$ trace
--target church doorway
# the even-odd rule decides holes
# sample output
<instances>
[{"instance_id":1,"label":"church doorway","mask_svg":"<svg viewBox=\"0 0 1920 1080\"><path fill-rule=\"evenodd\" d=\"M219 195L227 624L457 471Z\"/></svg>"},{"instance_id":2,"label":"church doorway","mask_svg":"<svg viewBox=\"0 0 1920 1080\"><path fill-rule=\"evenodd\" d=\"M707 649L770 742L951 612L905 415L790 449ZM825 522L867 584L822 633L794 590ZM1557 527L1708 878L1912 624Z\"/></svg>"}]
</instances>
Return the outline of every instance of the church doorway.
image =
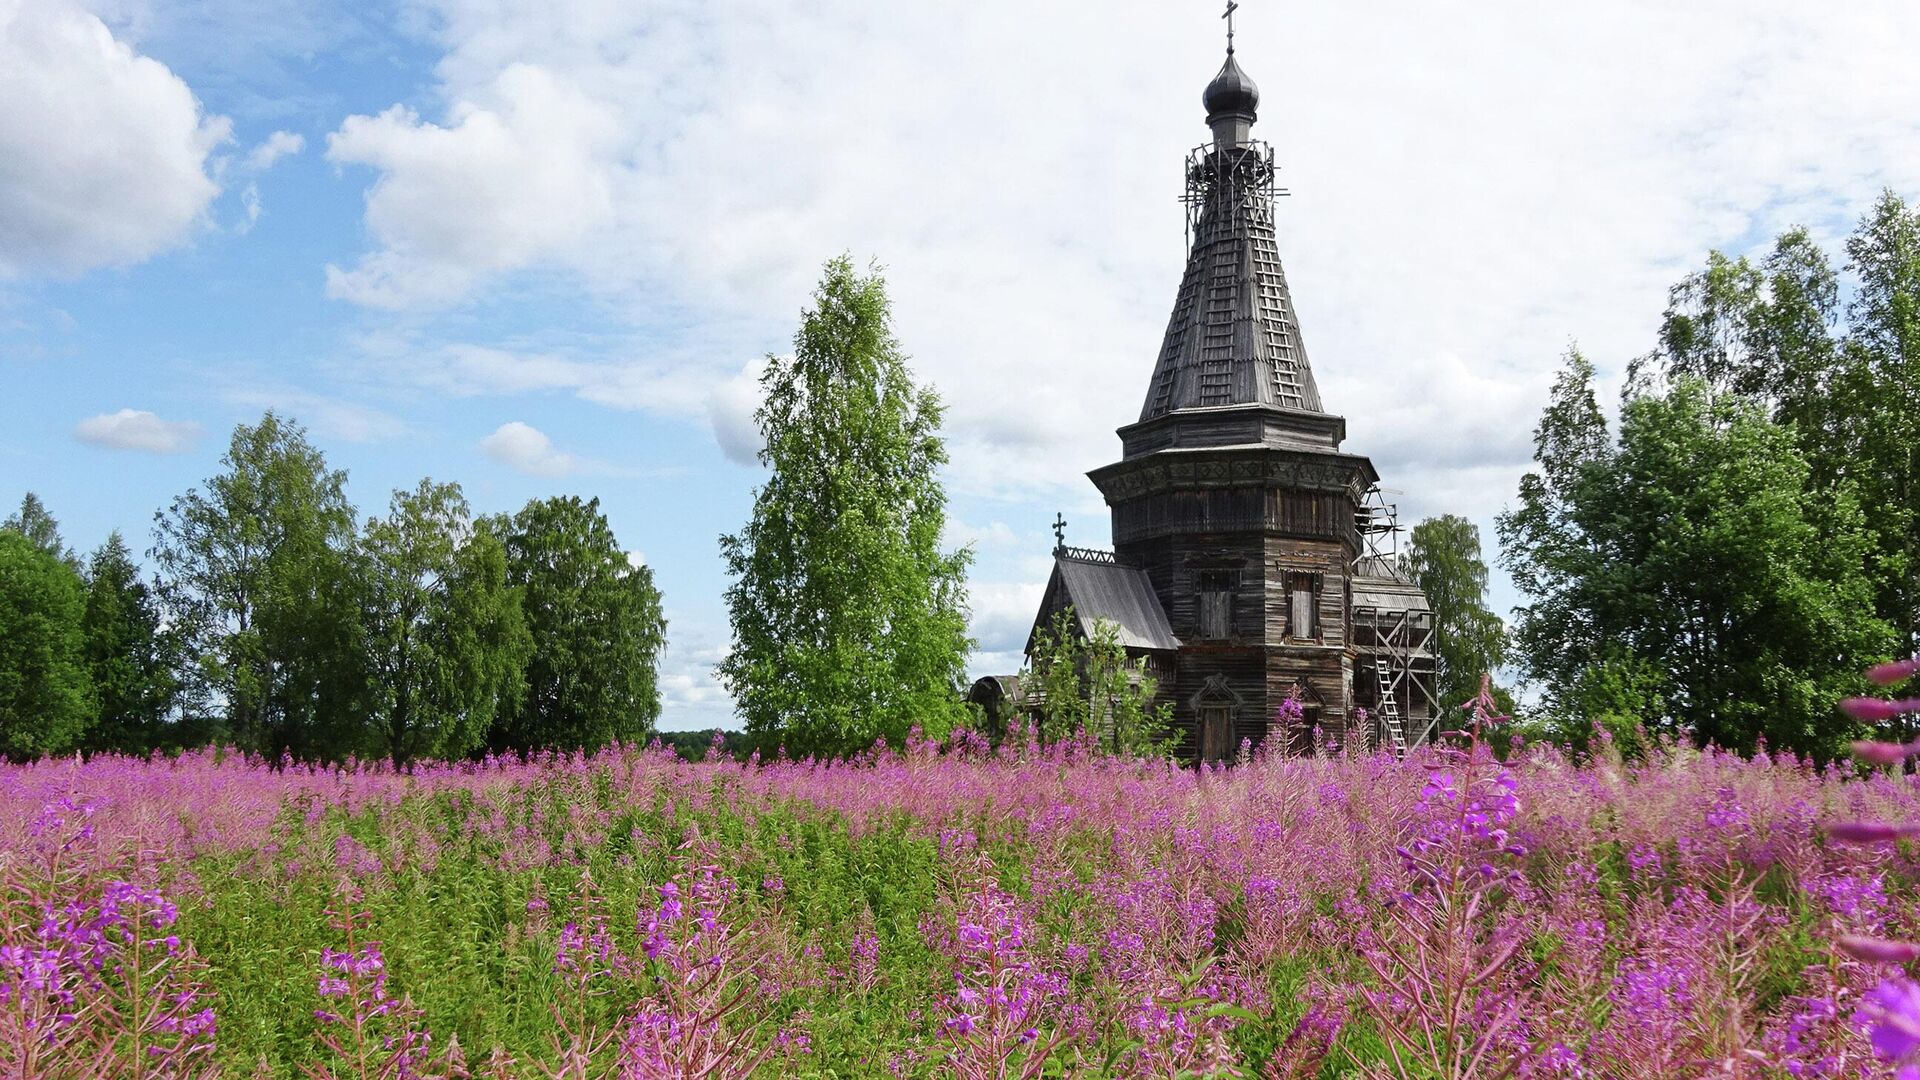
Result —
<instances>
[{"instance_id":1,"label":"church doorway","mask_svg":"<svg viewBox=\"0 0 1920 1080\"><path fill-rule=\"evenodd\" d=\"M1226 760L1234 754L1230 706L1209 704L1200 709L1200 759L1205 762L1214 762Z\"/></svg>"}]
</instances>

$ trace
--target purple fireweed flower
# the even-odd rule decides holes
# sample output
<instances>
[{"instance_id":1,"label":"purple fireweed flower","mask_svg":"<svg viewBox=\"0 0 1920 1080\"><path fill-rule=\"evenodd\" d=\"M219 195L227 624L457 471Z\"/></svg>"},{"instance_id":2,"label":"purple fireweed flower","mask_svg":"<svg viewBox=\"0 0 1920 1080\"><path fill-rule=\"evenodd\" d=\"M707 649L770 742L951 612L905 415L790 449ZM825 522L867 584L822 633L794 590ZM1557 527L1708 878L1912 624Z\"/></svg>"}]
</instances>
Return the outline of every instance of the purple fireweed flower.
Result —
<instances>
[{"instance_id":1,"label":"purple fireweed flower","mask_svg":"<svg viewBox=\"0 0 1920 1080\"><path fill-rule=\"evenodd\" d=\"M1920 711L1920 699L1891 700L1867 697L1850 697L1839 702L1839 709L1848 716L1859 721L1875 723L1888 721L1913 712Z\"/></svg>"},{"instance_id":2,"label":"purple fireweed flower","mask_svg":"<svg viewBox=\"0 0 1920 1080\"><path fill-rule=\"evenodd\" d=\"M1727 830L1746 827L1751 824L1751 815L1737 800L1736 794L1731 788L1723 787L1716 794L1715 801L1706 812L1705 821L1709 827L1719 830Z\"/></svg>"},{"instance_id":3,"label":"purple fireweed flower","mask_svg":"<svg viewBox=\"0 0 1920 1080\"><path fill-rule=\"evenodd\" d=\"M1891 842L1916 833L1917 829L1912 825L1898 825L1876 822L1844 822L1827 825L1828 836L1837 842L1849 844L1871 844Z\"/></svg>"},{"instance_id":4,"label":"purple fireweed flower","mask_svg":"<svg viewBox=\"0 0 1920 1080\"><path fill-rule=\"evenodd\" d=\"M1848 934L1840 937L1837 941L1838 948L1854 958L1873 963L1905 963L1920 957L1920 945L1905 942L1882 940L1859 935Z\"/></svg>"},{"instance_id":5,"label":"purple fireweed flower","mask_svg":"<svg viewBox=\"0 0 1920 1080\"><path fill-rule=\"evenodd\" d=\"M1889 685L1903 681L1920 672L1920 657L1916 657L1877 665L1868 669L1865 676L1876 685Z\"/></svg>"},{"instance_id":6,"label":"purple fireweed flower","mask_svg":"<svg viewBox=\"0 0 1920 1080\"><path fill-rule=\"evenodd\" d=\"M1903 744L1864 740L1851 743L1852 754L1855 758L1872 765L1889 765L1896 764L1920 753L1920 744Z\"/></svg>"},{"instance_id":7,"label":"purple fireweed flower","mask_svg":"<svg viewBox=\"0 0 1920 1080\"><path fill-rule=\"evenodd\" d=\"M1875 925L1882 919L1889 903L1883 874L1854 873L1822 874L1803 882L1802 888L1806 893L1824 900L1829 911L1833 914Z\"/></svg>"},{"instance_id":8,"label":"purple fireweed flower","mask_svg":"<svg viewBox=\"0 0 1920 1080\"><path fill-rule=\"evenodd\" d=\"M1290 691L1277 708L1273 720L1274 730L1289 731L1303 720L1305 715L1304 707L1295 694Z\"/></svg>"},{"instance_id":9,"label":"purple fireweed flower","mask_svg":"<svg viewBox=\"0 0 1920 1080\"><path fill-rule=\"evenodd\" d=\"M1901 975L1884 981L1866 995L1855 1017L1856 1023L1865 1024L1873 1049L1885 1060L1898 1062L1911 1057L1920 1050L1920 985Z\"/></svg>"}]
</instances>

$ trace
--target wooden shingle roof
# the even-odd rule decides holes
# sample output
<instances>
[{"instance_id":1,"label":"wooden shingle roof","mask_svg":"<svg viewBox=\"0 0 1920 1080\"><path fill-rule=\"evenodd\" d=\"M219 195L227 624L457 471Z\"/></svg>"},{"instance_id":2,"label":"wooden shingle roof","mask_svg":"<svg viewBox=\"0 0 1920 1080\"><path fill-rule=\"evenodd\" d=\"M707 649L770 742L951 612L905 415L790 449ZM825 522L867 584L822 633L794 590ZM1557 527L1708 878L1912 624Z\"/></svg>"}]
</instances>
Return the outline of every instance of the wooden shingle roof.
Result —
<instances>
[{"instance_id":1,"label":"wooden shingle roof","mask_svg":"<svg viewBox=\"0 0 1920 1080\"><path fill-rule=\"evenodd\" d=\"M1055 553L1055 564L1027 645L1030 653L1035 636L1050 622L1054 613L1071 605L1080 634L1091 637L1098 622L1104 620L1116 625L1120 645L1131 650L1172 651L1180 645L1143 569L1117 564L1108 553L1081 552L1077 549L1065 549Z\"/></svg>"},{"instance_id":2,"label":"wooden shingle roof","mask_svg":"<svg viewBox=\"0 0 1920 1080\"><path fill-rule=\"evenodd\" d=\"M1188 165L1188 202L1191 209L1189 257L1139 420L1144 421L1182 410L1240 405L1263 405L1315 413L1323 412L1321 400L1302 342L1275 235L1272 153L1266 145L1250 139L1203 146L1191 155ZM1241 96L1257 101L1257 93L1230 57L1215 85L1233 75L1247 85ZM1240 115L1251 123L1251 105Z\"/></svg>"}]
</instances>

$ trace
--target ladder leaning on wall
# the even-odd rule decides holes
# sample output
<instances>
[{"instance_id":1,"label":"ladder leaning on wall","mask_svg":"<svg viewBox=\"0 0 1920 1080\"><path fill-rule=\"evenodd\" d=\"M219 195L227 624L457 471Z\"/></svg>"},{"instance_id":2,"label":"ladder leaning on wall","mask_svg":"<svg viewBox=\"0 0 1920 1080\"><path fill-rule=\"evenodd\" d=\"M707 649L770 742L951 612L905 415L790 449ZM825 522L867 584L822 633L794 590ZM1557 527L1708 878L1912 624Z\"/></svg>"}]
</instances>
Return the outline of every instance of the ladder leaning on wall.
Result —
<instances>
[{"instance_id":1,"label":"ladder leaning on wall","mask_svg":"<svg viewBox=\"0 0 1920 1080\"><path fill-rule=\"evenodd\" d=\"M1397 758L1403 758L1408 751L1394 691L1392 672L1384 657L1376 657L1373 667L1378 681L1377 716L1387 742L1392 748Z\"/></svg>"}]
</instances>

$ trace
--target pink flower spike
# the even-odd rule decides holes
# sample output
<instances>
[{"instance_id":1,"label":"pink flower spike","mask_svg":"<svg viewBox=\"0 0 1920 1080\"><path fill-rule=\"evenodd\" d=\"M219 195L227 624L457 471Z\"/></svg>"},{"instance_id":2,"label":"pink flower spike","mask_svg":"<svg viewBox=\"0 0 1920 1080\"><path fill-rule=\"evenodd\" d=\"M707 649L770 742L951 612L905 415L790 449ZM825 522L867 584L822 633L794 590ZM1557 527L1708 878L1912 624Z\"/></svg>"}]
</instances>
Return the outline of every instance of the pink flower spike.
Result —
<instances>
[{"instance_id":1,"label":"pink flower spike","mask_svg":"<svg viewBox=\"0 0 1920 1080\"><path fill-rule=\"evenodd\" d=\"M1872 765L1889 765L1896 764L1915 754L1920 752L1920 748L1913 745L1863 740L1851 743L1852 753L1856 759Z\"/></svg>"},{"instance_id":2,"label":"pink flower spike","mask_svg":"<svg viewBox=\"0 0 1920 1080\"><path fill-rule=\"evenodd\" d=\"M1865 722L1884 722L1902 715L1909 710L1909 702L1867 697L1852 697L1841 700L1838 708L1849 717Z\"/></svg>"},{"instance_id":3,"label":"pink flower spike","mask_svg":"<svg viewBox=\"0 0 1920 1080\"><path fill-rule=\"evenodd\" d=\"M1877 685L1888 685L1904 681L1920 672L1920 657L1908 659L1877 665L1867 670L1866 677Z\"/></svg>"},{"instance_id":4,"label":"pink flower spike","mask_svg":"<svg viewBox=\"0 0 1920 1080\"><path fill-rule=\"evenodd\" d=\"M1906 942L1890 941L1850 934L1841 936L1837 943L1840 950L1857 959L1872 963L1905 963L1920 957L1920 945Z\"/></svg>"},{"instance_id":5,"label":"pink flower spike","mask_svg":"<svg viewBox=\"0 0 1920 1080\"><path fill-rule=\"evenodd\" d=\"M1829 836L1834 840L1841 843L1864 844L1892 842L1913 833L1913 826L1900 826L1875 822L1832 823L1827 829Z\"/></svg>"}]
</instances>

